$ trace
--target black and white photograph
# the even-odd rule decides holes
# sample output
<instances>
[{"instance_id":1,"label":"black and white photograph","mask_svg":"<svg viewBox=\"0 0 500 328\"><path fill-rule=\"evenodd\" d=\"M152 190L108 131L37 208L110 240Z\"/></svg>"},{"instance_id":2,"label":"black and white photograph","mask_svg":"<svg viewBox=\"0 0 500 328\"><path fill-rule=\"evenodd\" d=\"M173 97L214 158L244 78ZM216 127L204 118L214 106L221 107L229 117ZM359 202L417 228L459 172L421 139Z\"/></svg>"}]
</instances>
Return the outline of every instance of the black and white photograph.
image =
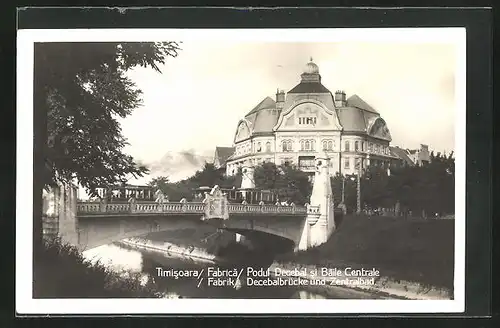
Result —
<instances>
[{"instance_id":1,"label":"black and white photograph","mask_svg":"<svg viewBox=\"0 0 500 328\"><path fill-rule=\"evenodd\" d=\"M465 311L465 32L464 28L306 29L153 29L19 30L18 35L18 117L18 166L33 171L34 158L42 159L33 174L18 175L17 190L16 271L17 312L22 313L104 313L127 314L158 313L449 313ZM35 187L39 208L18 196L32 195Z\"/></svg>"}]
</instances>

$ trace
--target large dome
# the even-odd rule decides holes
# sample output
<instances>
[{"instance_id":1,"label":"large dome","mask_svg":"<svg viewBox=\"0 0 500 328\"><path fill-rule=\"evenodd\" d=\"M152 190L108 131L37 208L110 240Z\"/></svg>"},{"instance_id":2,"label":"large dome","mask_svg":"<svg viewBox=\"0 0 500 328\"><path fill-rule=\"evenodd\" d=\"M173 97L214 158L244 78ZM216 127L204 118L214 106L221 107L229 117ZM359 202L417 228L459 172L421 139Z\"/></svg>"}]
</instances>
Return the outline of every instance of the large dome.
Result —
<instances>
[{"instance_id":1,"label":"large dome","mask_svg":"<svg viewBox=\"0 0 500 328\"><path fill-rule=\"evenodd\" d=\"M312 57L310 61L310 62L306 64L305 68L304 69L304 73L309 74L318 74L319 72L319 67L312 61Z\"/></svg>"}]
</instances>

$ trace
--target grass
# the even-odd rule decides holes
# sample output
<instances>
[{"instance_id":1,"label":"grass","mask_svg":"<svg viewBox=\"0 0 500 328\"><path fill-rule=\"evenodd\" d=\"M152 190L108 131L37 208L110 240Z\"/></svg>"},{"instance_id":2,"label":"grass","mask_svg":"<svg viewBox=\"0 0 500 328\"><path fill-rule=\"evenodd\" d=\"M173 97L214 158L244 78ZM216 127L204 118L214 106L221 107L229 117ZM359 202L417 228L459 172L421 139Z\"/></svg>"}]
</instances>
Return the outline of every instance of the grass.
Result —
<instances>
[{"instance_id":1,"label":"grass","mask_svg":"<svg viewBox=\"0 0 500 328\"><path fill-rule=\"evenodd\" d=\"M141 283L143 275L139 273L125 272L121 274L110 269L99 263L93 263L85 258L75 247L61 244L59 240L48 241L40 254L39 260L34 264L34 280L33 285L34 291L33 298L108 298L145 297L150 298L161 297L160 293L155 290L151 278L145 283Z\"/></svg>"},{"instance_id":2,"label":"grass","mask_svg":"<svg viewBox=\"0 0 500 328\"><path fill-rule=\"evenodd\" d=\"M390 277L396 280L414 281L429 286L443 287L453 291L454 261L454 220L441 220L407 219L388 217L381 217L347 216L342 223L327 242L317 247L305 251L281 255L276 259L280 262L291 262L321 266L344 267L348 266L370 268L374 267L380 271L381 275Z\"/></svg>"}]
</instances>

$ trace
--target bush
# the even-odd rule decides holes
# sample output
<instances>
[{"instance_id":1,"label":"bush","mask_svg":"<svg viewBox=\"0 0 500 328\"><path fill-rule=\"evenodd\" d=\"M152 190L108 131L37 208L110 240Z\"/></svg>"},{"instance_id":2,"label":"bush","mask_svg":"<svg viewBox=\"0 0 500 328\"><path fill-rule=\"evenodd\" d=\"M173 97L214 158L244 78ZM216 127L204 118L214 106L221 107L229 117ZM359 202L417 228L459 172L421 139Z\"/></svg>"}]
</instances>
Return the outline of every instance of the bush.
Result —
<instances>
[{"instance_id":1,"label":"bush","mask_svg":"<svg viewBox=\"0 0 500 328\"><path fill-rule=\"evenodd\" d=\"M84 258L82 254L75 247L61 243L57 238L45 243L34 265L34 279L33 284L34 298L81 298L146 297L153 298L162 296L154 288L152 278L145 283L140 283L144 277L142 273L124 272L120 273L115 272L98 262L94 263Z\"/></svg>"}]
</instances>

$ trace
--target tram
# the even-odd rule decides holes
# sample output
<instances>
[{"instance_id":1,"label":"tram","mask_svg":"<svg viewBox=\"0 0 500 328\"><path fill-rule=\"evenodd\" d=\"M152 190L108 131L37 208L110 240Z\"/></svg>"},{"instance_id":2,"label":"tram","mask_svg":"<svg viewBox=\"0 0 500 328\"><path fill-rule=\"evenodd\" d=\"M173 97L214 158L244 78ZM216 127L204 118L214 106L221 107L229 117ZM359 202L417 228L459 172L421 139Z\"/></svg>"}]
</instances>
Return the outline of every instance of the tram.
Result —
<instances>
[{"instance_id":1,"label":"tram","mask_svg":"<svg viewBox=\"0 0 500 328\"><path fill-rule=\"evenodd\" d=\"M275 204L278 200L278 192L271 190L250 189L232 188L220 188L221 191L227 195L227 198L230 203L242 203L244 199L249 204L259 204L261 201L266 204ZM210 192L212 188L208 187L201 187L193 189L193 192L195 201L199 201L203 200L205 192Z\"/></svg>"},{"instance_id":2,"label":"tram","mask_svg":"<svg viewBox=\"0 0 500 328\"><path fill-rule=\"evenodd\" d=\"M155 201L155 191L153 187L145 185L120 185L118 186L114 186L107 188L97 188L97 193L100 198L105 199L109 202L127 202L132 196L139 202L148 202Z\"/></svg>"}]
</instances>

